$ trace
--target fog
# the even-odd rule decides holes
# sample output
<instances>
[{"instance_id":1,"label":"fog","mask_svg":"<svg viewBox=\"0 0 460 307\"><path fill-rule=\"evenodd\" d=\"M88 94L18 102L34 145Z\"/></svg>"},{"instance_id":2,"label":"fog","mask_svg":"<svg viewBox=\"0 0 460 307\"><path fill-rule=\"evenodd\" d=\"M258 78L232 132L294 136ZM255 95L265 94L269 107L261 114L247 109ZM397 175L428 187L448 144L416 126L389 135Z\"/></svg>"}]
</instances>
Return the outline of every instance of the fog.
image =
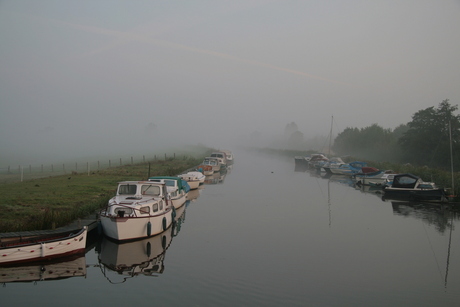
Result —
<instances>
[{"instance_id":1,"label":"fog","mask_svg":"<svg viewBox=\"0 0 460 307\"><path fill-rule=\"evenodd\" d=\"M376 123L385 128L392 128L410 121L415 111L440 104L446 98L455 106L460 100L460 36L460 1L415 0L399 1L283 1L245 0L217 1L100 1L0 0L0 166L18 163L37 163L47 160L120 153L153 151L170 146L199 143L212 147L231 148L239 144L255 144L251 136L258 135L257 145L266 145L282 135L287 124L295 122L306 139L328 135L332 116L336 133L348 127L365 127Z\"/></svg>"}]
</instances>

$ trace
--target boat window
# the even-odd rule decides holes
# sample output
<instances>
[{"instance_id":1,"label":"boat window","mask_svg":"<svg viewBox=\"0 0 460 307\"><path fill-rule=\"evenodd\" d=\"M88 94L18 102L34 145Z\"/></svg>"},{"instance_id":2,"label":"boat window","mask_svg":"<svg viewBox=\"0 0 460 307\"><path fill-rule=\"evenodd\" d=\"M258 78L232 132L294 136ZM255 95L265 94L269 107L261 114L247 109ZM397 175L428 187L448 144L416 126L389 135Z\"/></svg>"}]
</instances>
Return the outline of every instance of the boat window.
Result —
<instances>
[{"instance_id":1,"label":"boat window","mask_svg":"<svg viewBox=\"0 0 460 307\"><path fill-rule=\"evenodd\" d=\"M398 183L402 185L406 185L413 184L415 183L417 179L410 177L399 177L398 179Z\"/></svg>"},{"instance_id":2,"label":"boat window","mask_svg":"<svg viewBox=\"0 0 460 307\"><path fill-rule=\"evenodd\" d=\"M131 208L119 207L121 208L116 208L114 211L115 215L120 216L128 216L132 214L133 213L133 209Z\"/></svg>"},{"instance_id":3,"label":"boat window","mask_svg":"<svg viewBox=\"0 0 460 307\"><path fill-rule=\"evenodd\" d=\"M118 193L121 195L125 194L132 195L136 194L136 185L131 185L128 184L124 185L120 185L119 188Z\"/></svg>"},{"instance_id":4,"label":"boat window","mask_svg":"<svg viewBox=\"0 0 460 307\"><path fill-rule=\"evenodd\" d=\"M163 201L162 200L159 202L160 206L160 210L163 210Z\"/></svg>"},{"instance_id":5,"label":"boat window","mask_svg":"<svg viewBox=\"0 0 460 307\"><path fill-rule=\"evenodd\" d=\"M175 181L173 180L165 180L166 186L170 186L174 187L175 185Z\"/></svg>"},{"instance_id":6,"label":"boat window","mask_svg":"<svg viewBox=\"0 0 460 307\"><path fill-rule=\"evenodd\" d=\"M155 185L142 185L141 187L141 191L142 195L149 195L156 196L160 195L160 187Z\"/></svg>"},{"instance_id":7,"label":"boat window","mask_svg":"<svg viewBox=\"0 0 460 307\"><path fill-rule=\"evenodd\" d=\"M145 214L149 214L150 212L150 207L146 206L140 208L140 213Z\"/></svg>"},{"instance_id":8,"label":"boat window","mask_svg":"<svg viewBox=\"0 0 460 307\"><path fill-rule=\"evenodd\" d=\"M158 204L153 204L152 206L153 212L157 212L158 210Z\"/></svg>"}]
</instances>

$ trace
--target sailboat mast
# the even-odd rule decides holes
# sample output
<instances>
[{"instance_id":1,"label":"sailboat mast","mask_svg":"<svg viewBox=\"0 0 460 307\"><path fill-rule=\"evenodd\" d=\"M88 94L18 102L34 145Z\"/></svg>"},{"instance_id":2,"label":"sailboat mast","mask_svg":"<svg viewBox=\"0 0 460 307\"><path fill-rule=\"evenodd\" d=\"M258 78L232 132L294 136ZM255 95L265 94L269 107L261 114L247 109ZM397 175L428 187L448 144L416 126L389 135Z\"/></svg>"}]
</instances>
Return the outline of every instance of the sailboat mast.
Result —
<instances>
[{"instance_id":1,"label":"sailboat mast","mask_svg":"<svg viewBox=\"0 0 460 307\"><path fill-rule=\"evenodd\" d=\"M329 142L328 155L330 159L331 148L332 138L333 119L333 116L331 116L331 124L329 138Z\"/></svg>"},{"instance_id":2,"label":"sailboat mast","mask_svg":"<svg viewBox=\"0 0 460 307\"><path fill-rule=\"evenodd\" d=\"M452 141L452 133L451 126L451 122L449 119L449 129L450 145L450 149L451 167L451 173L452 179L451 177L452 183L452 193L455 193L454 178L453 160L453 156Z\"/></svg>"}]
</instances>

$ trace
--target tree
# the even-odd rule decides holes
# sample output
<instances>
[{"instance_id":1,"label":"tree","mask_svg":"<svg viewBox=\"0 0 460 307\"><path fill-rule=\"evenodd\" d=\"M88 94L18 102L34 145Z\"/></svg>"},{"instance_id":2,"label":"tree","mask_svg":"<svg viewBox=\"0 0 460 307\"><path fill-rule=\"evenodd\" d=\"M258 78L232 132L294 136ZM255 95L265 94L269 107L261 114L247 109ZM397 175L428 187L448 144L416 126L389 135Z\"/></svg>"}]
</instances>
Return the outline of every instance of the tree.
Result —
<instances>
[{"instance_id":1,"label":"tree","mask_svg":"<svg viewBox=\"0 0 460 307\"><path fill-rule=\"evenodd\" d=\"M450 147L449 126L451 127L454 152L458 151L459 147L458 141L460 134L460 115L452 114L458 109L458 105L451 106L447 98L439 104L438 108L430 107L416 112L412 117L412 121L408 123L409 129L399 139L399 144L402 148L404 152L404 156L409 162L436 167L440 167L447 168L450 164Z\"/></svg>"}]
</instances>

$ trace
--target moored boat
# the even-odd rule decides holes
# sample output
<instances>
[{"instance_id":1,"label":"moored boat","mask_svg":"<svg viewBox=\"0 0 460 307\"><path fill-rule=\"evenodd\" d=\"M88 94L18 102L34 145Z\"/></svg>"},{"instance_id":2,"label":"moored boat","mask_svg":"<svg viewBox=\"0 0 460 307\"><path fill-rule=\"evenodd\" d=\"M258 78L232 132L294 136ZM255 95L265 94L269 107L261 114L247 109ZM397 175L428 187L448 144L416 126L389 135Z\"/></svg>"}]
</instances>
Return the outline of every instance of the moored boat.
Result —
<instances>
[{"instance_id":1,"label":"moored boat","mask_svg":"<svg viewBox=\"0 0 460 307\"><path fill-rule=\"evenodd\" d=\"M87 233L87 227L85 226L81 229L55 233L56 232L50 232L49 234L37 236L0 238L0 265L16 263L31 262L47 259L51 259L73 255L85 252Z\"/></svg>"},{"instance_id":2,"label":"moored boat","mask_svg":"<svg viewBox=\"0 0 460 307\"><path fill-rule=\"evenodd\" d=\"M437 187L435 183L431 182L425 182L419 177L409 173L404 174L398 174L394 176L391 186L384 187L384 199L416 201L439 202L448 202L448 197L446 191L442 188Z\"/></svg>"},{"instance_id":3,"label":"moored boat","mask_svg":"<svg viewBox=\"0 0 460 307\"><path fill-rule=\"evenodd\" d=\"M213 172L218 172L221 170L221 166L223 162L222 160L216 157L205 157L203 163L201 164L205 165L208 165L212 167Z\"/></svg>"},{"instance_id":4,"label":"moored boat","mask_svg":"<svg viewBox=\"0 0 460 307\"><path fill-rule=\"evenodd\" d=\"M202 173L198 171L191 171L177 176L185 180L189 185L191 190L198 189L199 186L204 183L205 179L206 176Z\"/></svg>"},{"instance_id":5,"label":"moored boat","mask_svg":"<svg viewBox=\"0 0 460 307\"><path fill-rule=\"evenodd\" d=\"M113 240L122 241L141 239L159 234L169 228L173 222L175 210L169 199L166 184L162 183L147 181L125 181L119 183L116 196L109 200L107 207L101 211L100 218L104 234Z\"/></svg>"},{"instance_id":6,"label":"moored boat","mask_svg":"<svg viewBox=\"0 0 460 307\"><path fill-rule=\"evenodd\" d=\"M148 181L153 182L163 183L166 185L168 193L172 202L173 206L177 209L184 205L186 200L186 196L191 187L188 184L184 179L180 177L170 176L152 176L154 177L149 177Z\"/></svg>"},{"instance_id":7,"label":"moored boat","mask_svg":"<svg viewBox=\"0 0 460 307\"><path fill-rule=\"evenodd\" d=\"M212 175L214 172L213 167L210 165L206 165L202 164L197 167L197 170L203 173L203 175L208 176Z\"/></svg>"}]
</instances>

